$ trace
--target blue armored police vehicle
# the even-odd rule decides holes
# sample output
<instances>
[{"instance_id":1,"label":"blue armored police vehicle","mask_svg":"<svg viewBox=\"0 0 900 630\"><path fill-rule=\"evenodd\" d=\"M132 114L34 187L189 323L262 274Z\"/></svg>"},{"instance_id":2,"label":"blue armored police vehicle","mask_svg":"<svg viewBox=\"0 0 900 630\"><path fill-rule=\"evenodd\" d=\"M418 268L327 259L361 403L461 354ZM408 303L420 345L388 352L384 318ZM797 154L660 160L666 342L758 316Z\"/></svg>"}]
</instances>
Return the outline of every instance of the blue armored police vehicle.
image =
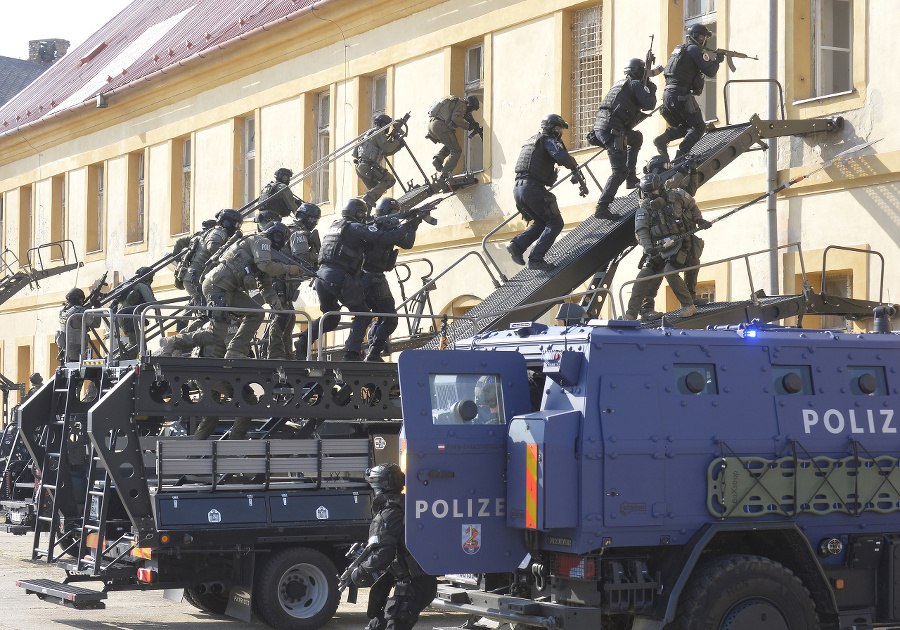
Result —
<instances>
[{"instance_id":1,"label":"blue armored police vehicle","mask_svg":"<svg viewBox=\"0 0 900 630\"><path fill-rule=\"evenodd\" d=\"M407 478L407 546L428 573L453 576L454 584L441 586L437 600L445 607L521 627L575 630L622 629L808 630L887 627L900 623L900 418L894 413L900 391L900 338L888 332L887 307L876 318L876 333L797 329L753 323L700 330L642 329L636 322L595 320L568 326L525 325L487 333L456 344L465 350L403 352L399 364L404 422L403 457Z\"/></svg>"}]
</instances>

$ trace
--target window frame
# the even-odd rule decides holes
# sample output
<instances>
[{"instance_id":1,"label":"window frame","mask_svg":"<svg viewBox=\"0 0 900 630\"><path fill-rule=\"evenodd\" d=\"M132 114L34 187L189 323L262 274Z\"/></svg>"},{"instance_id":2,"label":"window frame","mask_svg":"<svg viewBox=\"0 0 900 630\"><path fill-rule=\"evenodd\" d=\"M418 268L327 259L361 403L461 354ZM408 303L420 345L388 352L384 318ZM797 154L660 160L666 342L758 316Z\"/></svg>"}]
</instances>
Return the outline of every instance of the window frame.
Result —
<instances>
[{"instance_id":1,"label":"window frame","mask_svg":"<svg viewBox=\"0 0 900 630\"><path fill-rule=\"evenodd\" d=\"M592 129L598 108L602 101L604 84L602 68L603 62L603 45L604 7L603 2L572 11L569 27L572 35L571 60L571 112L572 118L570 122L571 140L571 150L590 148L586 138L587 133ZM590 38L592 32L596 45L589 51L579 44ZM588 16L588 12L596 12L596 21L592 22L594 16ZM579 33L588 33L587 38L581 37ZM585 90L589 90L589 95L582 94Z\"/></svg>"},{"instance_id":2,"label":"window frame","mask_svg":"<svg viewBox=\"0 0 900 630\"><path fill-rule=\"evenodd\" d=\"M849 94L853 92L854 81L853 77L854 15L854 10L853 0L811 0L810 38L811 44L811 74L810 99L818 99ZM837 2L845 3L848 7L848 19L846 24L848 41L849 46L845 48L824 45L823 40L825 39L824 26L825 3L830 3L832 7L831 12L833 16L833 6ZM823 74L825 65L823 51L846 53L847 57L847 66L846 89L833 91L823 91ZM832 66L832 76L834 71Z\"/></svg>"},{"instance_id":3,"label":"window frame","mask_svg":"<svg viewBox=\"0 0 900 630\"><path fill-rule=\"evenodd\" d=\"M242 200L242 205L246 205L255 199L258 195L257 190L256 157L257 149L256 114L251 114L241 118L241 164L242 176L241 180ZM250 136L252 131L252 139Z\"/></svg>"},{"instance_id":4,"label":"window frame","mask_svg":"<svg viewBox=\"0 0 900 630\"><path fill-rule=\"evenodd\" d=\"M480 104L484 105L485 46L483 41L465 47L464 54L464 72L463 76L464 88L464 98L472 95L477 97ZM469 132L464 132L463 165L465 171L474 172L484 171L484 140L479 136L469 137ZM470 53L479 50L479 66L477 70L477 77L473 78L470 65ZM477 123L483 125L483 106L471 114Z\"/></svg>"},{"instance_id":5,"label":"window frame","mask_svg":"<svg viewBox=\"0 0 900 630\"><path fill-rule=\"evenodd\" d=\"M314 93L313 108L313 163L318 162L330 153L331 130L331 107L332 101L330 88ZM312 202L318 204L327 204L330 200L330 164L316 170L313 178L312 195ZM328 118L323 118L324 113Z\"/></svg>"}]
</instances>

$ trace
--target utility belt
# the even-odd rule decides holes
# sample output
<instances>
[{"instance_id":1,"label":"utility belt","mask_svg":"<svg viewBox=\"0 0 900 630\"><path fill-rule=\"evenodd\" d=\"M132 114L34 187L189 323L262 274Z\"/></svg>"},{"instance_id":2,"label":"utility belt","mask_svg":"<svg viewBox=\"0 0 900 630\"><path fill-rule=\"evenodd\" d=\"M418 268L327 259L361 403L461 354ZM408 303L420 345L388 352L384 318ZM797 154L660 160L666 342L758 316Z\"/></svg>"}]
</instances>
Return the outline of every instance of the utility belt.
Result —
<instances>
[{"instance_id":1,"label":"utility belt","mask_svg":"<svg viewBox=\"0 0 900 630\"><path fill-rule=\"evenodd\" d=\"M355 164L372 165L376 164L375 163L374 161L362 158L355 158L354 161Z\"/></svg>"}]
</instances>

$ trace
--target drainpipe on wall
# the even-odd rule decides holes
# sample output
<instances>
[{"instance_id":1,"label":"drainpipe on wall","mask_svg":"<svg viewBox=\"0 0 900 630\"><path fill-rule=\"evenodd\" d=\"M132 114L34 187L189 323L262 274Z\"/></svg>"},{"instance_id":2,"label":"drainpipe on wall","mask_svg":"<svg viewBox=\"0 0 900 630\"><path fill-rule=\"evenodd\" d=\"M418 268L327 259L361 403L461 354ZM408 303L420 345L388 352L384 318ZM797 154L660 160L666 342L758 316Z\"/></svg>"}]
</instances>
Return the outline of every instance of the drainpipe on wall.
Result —
<instances>
[{"instance_id":1,"label":"drainpipe on wall","mask_svg":"<svg viewBox=\"0 0 900 630\"><path fill-rule=\"evenodd\" d=\"M778 0L769 0L769 35L768 39L769 57L768 77L774 81L778 79L778 57L777 35L778 29L777 14ZM776 195L770 195L767 199L767 207L769 248L778 247L777 202ZM767 153L767 190L774 190L777 186L777 138L771 138L769 142L769 149ZM773 249L769 256L770 295L776 295L781 293L779 282L779 253ZM777 100L777 86L773 83L768 83L768 120L774 120L777 116L778 109Z\"/></svg>"}]
</instances>

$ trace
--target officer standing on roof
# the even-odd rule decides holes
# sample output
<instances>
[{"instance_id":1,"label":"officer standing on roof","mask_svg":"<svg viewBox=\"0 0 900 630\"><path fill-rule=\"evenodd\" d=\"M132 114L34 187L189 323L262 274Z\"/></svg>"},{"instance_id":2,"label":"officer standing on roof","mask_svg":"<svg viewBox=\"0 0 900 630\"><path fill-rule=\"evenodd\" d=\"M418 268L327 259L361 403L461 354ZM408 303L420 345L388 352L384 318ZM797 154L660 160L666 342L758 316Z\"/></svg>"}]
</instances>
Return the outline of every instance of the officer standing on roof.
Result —
<instances>
[{"instance_id":1,"label":"officer standing on roof","mask_svg":"<svg viewBox=\"0 0 900 630\"><path fill-rule=\"evenodd\" d=\"M367 305L373 312L390 313L397 313L395 301L390 289L385 273L394 269L399 251L392 245L376 245L366 254L361 282ZM391 334L395 331L398 325L397 318L379 316L371 344L366 356L366 361L383 362L382 357ZM394 198L381 198L375 206L375 216L379 217L400 212L399 204ZM416 231L407 231L404 239L395 244L400 248L409 249L414 245Z\"/></svg>"},{"instance_id":2,"label":"officer standing on roof","mask_svg":"<svg viewBox=\"0 0 900 630\"><path fill-rule=\"evenodd\" d=\"M287 168L280 168L275 171L275 179L263 188L260 195L258 205L258 210L268 210L276 213L283 218L293 214L303 201L293 193L289 187L293 172Z\"/></svg>"},{"instance_id":3,"label":"officer standing on roof","mask_svg":"<svg viewBox=\"0 0 900 630\"><path fill-rule=\"evenodd\" d=\"M65 295L65 301L59 314L59 321L60 327L55 336L55 342L59 350L57 359L60 363L80 361L81 335L82 326L86 324L90 329L99 326L100 318L96 316L84 317L86 294L79 288L73 288Z\"/></svg>"},{"instance_id":4,"label":"officer standing on roof","mask_svg":"<svg viewBox=\"0 0 900 630\"><path fill-rule=\"evenodd\" d=\"M405 543L405 521L403 489L405 485L405 476L396 463L384 463L367 470L365 478L376 494L372 502L373 518L369 530L369 539L375 541L366 558L352 572L351 579L358 587L372 586L367 613L370 620L365 630L412 630L422 610L431 603L437 593L437 578L426 574L407 549ZM392 586L394 596L384 600Z\"/></svg>"},{"instance_id":5,"label":"officer standing on roof","mask_svg":"<svg viewBox=\"0 0 900 630\"><path fill-rule=\"evenodd\" d=\"M704 230L712 225L702 217L692 196L680 189L665 190L661 177L654 172L643 176L640 185L643 199L635 217L635 236L648 258L639 273L626 309L625 319L636 319L640 308L653 286L652 281L640 282L642 278L664 272L671 274L665 277L682 307L677 316L688 317L698 312L685 282L677 272L690 260L699 259L693 252L694 239L688 233L696 227Z\"/></svg>"},{"instance_id":6,"label":"officer standing on roof","mask_svg":"<svg viewBox=\"0 0 900 630\"><path fill-rule=\"evenodd\" d=\"M121 303L118 314L129 315L135 314L138 306L156 301L154 293L151 287L155 274L150 267L141 267L136 270L135 276L140 279L129 291ZM138 350L137 333L139 326L139 319L131 317L121 319L121 327L128 341L127 345L121 350L121 357L129 359L136 359Z\"/></svg>"},{"instance_id":7,"label":"officer standing on roof","mask_svg":"<svg viewBox=\"0 0 900 630\"><path fill-rule=\"evenodd\" d=\"M618 220L618 216L611 213L609 208L623 180L628 188L635 188L639 182L636 172L637 157L642 144L643 135L632 128L645 117L640 110L652 110L656 104L656 85L651 82L643 83L645 68L644 60L634 58L629 61L625 68L625 78L612 86L605 96L599 107L593 129L596 138L606 150L612 172L598 201L594 216L603 219Z\"/></svg>"},{"instance_id":8,"label":"officer standing on roof","mask_svg":"<svg viewBox=\"0 0 900 630\"><path fill-rule=\"evenodd\" d=\"M416 230L422 219L417 218L411 219L395 230L385 231L372 224L364 224L368 214L368 207L360 198L353 198L348 201L341 211L341 218L333 223L323 239L319 260L319 268L315 286L322 312L336 311L342 305L352 312L371 312L366 305L359 277L365 256L375 246L394 246L408 238L408 233ZM366 329L372 316L357 316L353 317L342 361L362 361L361 348ZM313 341L317 340L320 328L326 333L335 330L338 325L338 317L331 316L323 323L321 319L314 321L309 332ZM298 357L305 357L307 352L307 331L298 338L296 353Z\"/></svg>"},{"instance_id":9,"label":"officer standing on roof","mask_svg":"<svg viewBox=\"0 0 900 630\"><path fill-rule=\"evenodd\" d=\"M392 122L391 117L386 114L380 114L374 118L374 127L366 132L365 139L354 151L356 173L367 187L367 191L362 198L369 208L373 208L380 197L396 183L396 179L383 165L384 158L393 155L403 147L405 143L402 138L393 134L390 129L378 130Z\"/></svg>"},{"instance_id":10,"label":"officer standing on roof","mask_svg":"<svg viewBox=\"0 0 900 630\"><path fill-rule=\"evenodd\" d=\"M272 278L283 274L300 275L299 267L272 260L272 250L279 250L287 243L288 230L281 222L274 222L263 232L245 236L230 246L221 256L216 266L203 277L203 293L208 306L223 306L239 308L256 309L260 307L245 291L245 277L250 276L255 278L265 301L274 309L282 309L283 305L273 288ZM213 345L212 356L216 358L243 358L248 356L250 342L257 329L259 320L241 315L242 321L237 332L229 343L226 353L225 340L228 327L229 313L225 311L213 311L210 316L211 322L198 331L178 333L163 340L160 356L171 356L180 351L188 350L196 346Z\"/></svg>"},{"instance_id":11,"label":"officer standing on roof","mask_svg":"<svg viewBox=\"0 0 900 630\"><path fill-rule=\"evenodd\" d=\"M568 152L561 138L562 130L568 128L568 124L558 114L550 114L541 121L541 132L528 139L522 148L515 166L516 177L514 195L517 208L527 221L534 221L527 229L512 239L506 248L515 263L525 265L523 254L528 247L535 243L527 263L529 269L548 271L554 269L555 265L546 261L545 256L560 233L564 225L555 196L547 188L555 183L557 176L556 164L572 169L573 175L577 173L578 163ZM582 194L588 193L582 179Z\"/></svg>"},{"instance_id":12,"label":"officer standing on roof","mask_svg":"<svg viewBox=\"0 0 900 630\"><path fill-rule=\"evenodd\" d=\"M477 96L470 95L463 99L451 95L433 104L428 112L429 118L427 138L443 145L433 159L433 165L441 179L447 179L451 176L462 154L462 149L456 134L456 128L462 128L473 131L479 126L470 113L476 111L481 107Z\"/></svg>"},{"instance_id":13,"label":"officer standing on roof","mask_svg":"<svg viewBox=\"0 0 900 630\"><path fill-rule=\"evenodd\" d=\"M705 124L698 104L694 96L701 94L704 87L704 76L712 78L716 75L720 64L724 59L724 54L704 50L705 43L712 35L708 28L701 24L693 24L687 31L686 42L675 47L664 70L666 85L663 93L662 116L669 125L665 132L654 140L654 144L660 154L669 157L667 145L670 141L683 138L675 157L688 153L705 132Z\"/></svg>"}]
</instances>

